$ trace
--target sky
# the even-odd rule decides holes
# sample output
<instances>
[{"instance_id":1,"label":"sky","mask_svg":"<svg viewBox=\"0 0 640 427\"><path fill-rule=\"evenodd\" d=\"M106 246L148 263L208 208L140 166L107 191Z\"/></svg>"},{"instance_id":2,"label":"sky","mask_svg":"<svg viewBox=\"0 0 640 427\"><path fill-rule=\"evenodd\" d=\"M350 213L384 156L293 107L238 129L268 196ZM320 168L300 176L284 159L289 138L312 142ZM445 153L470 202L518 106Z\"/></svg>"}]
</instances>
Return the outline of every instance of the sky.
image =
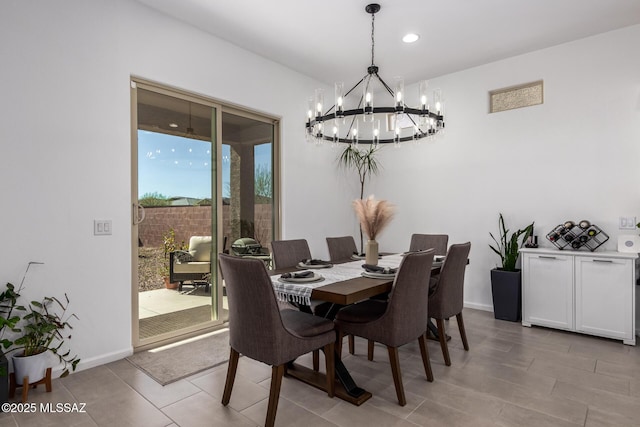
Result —
<instances>
[{"instance_id":1,"label":"sky","mask_svg":"<svg viewBox=\"0 0 640 427\"><path fill-rule=\"evenodd\" d=\"M138 197L151 193L158 193L167 197L189 197L198 199L211 198L211 143L194 139L180 137L147 131L138 130ZM223 143L222 152L222 183L223 197L228 197L230 174L230 146ZM271 163L271 144L256 145L255 158L255 166L270 167Z\"/></svg>"}]
</instances>

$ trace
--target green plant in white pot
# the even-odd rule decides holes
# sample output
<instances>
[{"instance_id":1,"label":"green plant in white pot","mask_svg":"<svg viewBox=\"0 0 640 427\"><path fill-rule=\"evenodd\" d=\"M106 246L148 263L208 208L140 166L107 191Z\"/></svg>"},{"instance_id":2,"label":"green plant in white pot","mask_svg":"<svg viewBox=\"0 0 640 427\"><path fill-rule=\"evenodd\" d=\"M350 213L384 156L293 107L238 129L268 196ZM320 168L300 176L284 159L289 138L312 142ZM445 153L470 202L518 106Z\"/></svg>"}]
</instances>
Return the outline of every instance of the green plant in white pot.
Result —
<instances>
[{"instance_id":1,"label":"green plant in white pot","mask_svg":"<svg viewBox=\"0 0 640 427\"><path fill-rule=\"evenodd\" d=\"M519 321L521 318L521 275L520 270L516 268L516 265L519 254L519 249L533 233L534 222L530 224L523 229L519 229L509 235L509 229L506 228L503 216L500 212L499 219L499 240L491 233L489 233L496 245L489 245L492 250L500 257L501 263L501 267L497 267L491 270L491 277L492 293L494 309L494 315L496 319L514 321Z\"/></svg>"},{"instance_id":2,"label":"green plant in white pot","mask_svg":"<svg viewBox=\"0 0 640 427\"><path fill-rule=\"evenodd\" d=\"M71 356L71 350L61 350L66 341L72 338L69 332L72 328L69 322L71 318L77 319L76 314L67 314L69 300L66 294L64 303L54 297L45 297L40 301L32 301L27 308L27 313L23 318L23 323L20 327L21 336L14 340L16 354L12 354L16 380L21 384L24 377L28 377L31 384L45 377L45 372L49 364L49 356L54 354L64 366L61 378L69 375L69 366L74 372L80 360L77 355ZM33 371L30 370L32 364L36 364Z\"/></svg>"}]
</instances>

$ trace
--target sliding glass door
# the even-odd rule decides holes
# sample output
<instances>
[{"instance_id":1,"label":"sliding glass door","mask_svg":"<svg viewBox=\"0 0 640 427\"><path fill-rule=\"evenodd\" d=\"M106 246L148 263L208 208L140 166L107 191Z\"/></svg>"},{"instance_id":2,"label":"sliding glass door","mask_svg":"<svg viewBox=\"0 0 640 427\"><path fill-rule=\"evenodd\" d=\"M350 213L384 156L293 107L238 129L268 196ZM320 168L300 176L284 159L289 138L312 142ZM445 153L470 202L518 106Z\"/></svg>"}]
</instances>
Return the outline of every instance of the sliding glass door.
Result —
<instances>
[{"instance_id":1,"label":"sliding glass door","mask_svg":"<svg viewBox=\"0 0 640 427\"><path fill-rule=\"evenodd\" d=\"M132 293L134 304L132 312L134 347L139 349L179 337L197 334L220 326L227 320L226 299L223 283L217 271L217 253L225 252L240 256L255 256L270 264L269 243L279 233L278 168L277 120L223 105L206 98L140 80L132 81L132 194L133 216L132 250L133 254Z\"/></svg>"}]
</instances>

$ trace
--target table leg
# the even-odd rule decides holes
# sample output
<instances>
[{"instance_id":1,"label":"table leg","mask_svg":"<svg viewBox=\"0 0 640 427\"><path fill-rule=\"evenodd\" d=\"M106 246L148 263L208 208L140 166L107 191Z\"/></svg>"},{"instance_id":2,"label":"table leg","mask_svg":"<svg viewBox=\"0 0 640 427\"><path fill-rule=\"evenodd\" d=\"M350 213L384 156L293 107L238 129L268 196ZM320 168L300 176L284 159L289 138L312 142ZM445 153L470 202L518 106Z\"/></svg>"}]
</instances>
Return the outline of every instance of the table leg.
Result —
<instances>
[{"instance_id":1,"label":"table leg","mask_svg":"<svg viewBox=\"0 0 640 427\"><path fill-rule=\"evenodd\" d=\"M357 386L355 382L336 351L335 358L335 377L337 381L335 389L335 396L358 406L373 396L371 393ZM297 365L292 361L287 364L286 375L293 377L322 390L326 391L326 376L311 369ZM322 316L328 319L333 319L338 310L344 306L336 304L331 304L328 310ZM307 313L314 314L309 306L301 304L296 305L299 310Z\"/></svg>"},{"instance_id":2,"label":"table leg","mask_svg":"<svg viewBox=\"0 0 640 427\"><path fill-rule=\"evenodd\" d=\"M440 342L439 341L439 333L437 328L433 323L432 319L430 317L429 320L427 324L428 330L431 334L427 333L427 339ZM451 340L451 336L447 335L446 336L446 340L449 341Z\"/></svg>"},{"instance_id":3,"label":"table leg","mask_svg":"<svg viewBox=\"0 0 640 427\"><path fill-rule=\"evenodd\" d=\"M336 377L340 382L344 388L347 394L355 398L362 396L366 392L363 388L358 387L343 363L342 360L336 357L335 365L335 369Z\"/></svg>"},{"instance_id":4,"label":"table leg","mask_svg":"<svg viewBox=\"0 0 640 427\"><path fill-rule=\"evenodd\" d=\"M335 365L335 374L336 378L335 389L335 396L352 404L359 406L372 397L371 393L357 386L345 366L336 354ZM286 370L285 375L295 378L303 382L326 392L326 375L295 363L289 362Z\"/></svg>"}]
</instances>

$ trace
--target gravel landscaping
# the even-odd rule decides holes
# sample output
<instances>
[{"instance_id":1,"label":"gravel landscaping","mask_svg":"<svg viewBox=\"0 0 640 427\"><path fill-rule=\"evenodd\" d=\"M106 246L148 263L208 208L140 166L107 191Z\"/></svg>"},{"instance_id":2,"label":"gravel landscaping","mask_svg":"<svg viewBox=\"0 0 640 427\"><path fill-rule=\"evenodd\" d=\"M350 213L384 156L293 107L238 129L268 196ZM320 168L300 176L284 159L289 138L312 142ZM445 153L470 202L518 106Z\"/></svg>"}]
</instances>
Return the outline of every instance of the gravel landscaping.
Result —
<instances>
[{"instance_id":1,"label":"gravel landscaping","mask_svg":"<svg viewBox=\"0 0 640 427\"><path fill-rule=\"evenodd\" d=\"M164 281L161 273L163 264L168 266L169 259L164 257L164 252L162 247L155 248L149 247L140 247L139 249L138 262L138 272L139 292L164 288Z\"/></svg>"}]
</instances>

